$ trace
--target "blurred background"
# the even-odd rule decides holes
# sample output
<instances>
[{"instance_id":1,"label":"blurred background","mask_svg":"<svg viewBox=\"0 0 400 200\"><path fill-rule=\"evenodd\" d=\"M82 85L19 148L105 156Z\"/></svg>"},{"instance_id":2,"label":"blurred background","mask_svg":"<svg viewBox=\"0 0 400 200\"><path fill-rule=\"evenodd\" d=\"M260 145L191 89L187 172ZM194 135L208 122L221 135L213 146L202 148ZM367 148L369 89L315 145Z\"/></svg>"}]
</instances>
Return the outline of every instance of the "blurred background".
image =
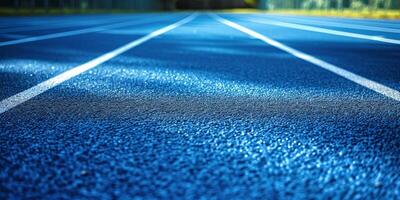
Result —
<instances>
[{"instance_id":1,"label":"blurred background","mask_svg":"<svg viewBox=\"0 0 400 200\"><path fill-rule=\"evenodd\" d=\"M346 9L344 8L361 9L365 8L372 9L399 9L400 0L0 0L0 7L15 8L27 8L36 9L45 8L52 9L50 8L94 9L121 9L144 10L162 10L185 9L219 9L242 8L276 9Z\"/></svg>"},{"instance_id":2,"label":"blurred background","mask_svg":"<svg viewBox=\"0 0 400 200\"><path fill-rule=\"evenodd\" d=\"M110 12L145 11L157 11L186 10L205 9L203 10L228 9L246 9L274 11L275 10L287 10L318 11L341 11L362 12L373 12L381 11L384 15L387 10L399 12L400 8L400 0L0 0L0 13L4 14L27 13L57 13L61 12L66 13L70 12L72 13L79 12L83 13L88 12L97 12L101 11Z\"/></svg>"}]
</instances>

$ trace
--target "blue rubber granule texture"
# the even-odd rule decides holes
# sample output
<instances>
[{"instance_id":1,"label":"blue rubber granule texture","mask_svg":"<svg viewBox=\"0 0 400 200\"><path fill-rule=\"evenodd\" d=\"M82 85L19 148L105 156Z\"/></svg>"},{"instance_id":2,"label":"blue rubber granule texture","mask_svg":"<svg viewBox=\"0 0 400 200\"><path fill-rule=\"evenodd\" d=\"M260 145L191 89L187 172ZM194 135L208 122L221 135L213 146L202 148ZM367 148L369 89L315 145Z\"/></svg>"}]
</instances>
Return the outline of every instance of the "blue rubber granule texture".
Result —
<instances>
[{"instance_id":1,"label":"blue rubber granule texture","mask_svg":"<svg viewBox=\"0 0 400 200\"><path fill-rule=\"evenodd\" d=\"M62 84L0 115L0 199L396 199L400 198L400 107L398 102L289 55L222 24L204 13L193 21L156 38ZM167 21L103 32L0 49L0 95L3 99L128 42L174 22L188 14L159 15ZM365 59L372 60L375 54L392 73L374 73L377 69L362 62L361 58L368 49L388 50L388 46L365 42L361 44L344 38L308 34L275 27L255 26L239 20L239 16L225 16L276 39L282 36L295 47L378 81L384 80L396 89L400 76L396 54L385 55L384 60L379 51ZM331 54L339 54L348 46L354 47L351 53L355 59L340 59L336 56L328 56L330 47L338 50ZM399 51L399 47L389 47L393 52ZM321 48L314 44L314 40L319 41ZM104 20L111 16L96 16ZM99 42L87 44L87 40ZM302 47L304 40L309 42Z\"/></svg>"}]
</instances>

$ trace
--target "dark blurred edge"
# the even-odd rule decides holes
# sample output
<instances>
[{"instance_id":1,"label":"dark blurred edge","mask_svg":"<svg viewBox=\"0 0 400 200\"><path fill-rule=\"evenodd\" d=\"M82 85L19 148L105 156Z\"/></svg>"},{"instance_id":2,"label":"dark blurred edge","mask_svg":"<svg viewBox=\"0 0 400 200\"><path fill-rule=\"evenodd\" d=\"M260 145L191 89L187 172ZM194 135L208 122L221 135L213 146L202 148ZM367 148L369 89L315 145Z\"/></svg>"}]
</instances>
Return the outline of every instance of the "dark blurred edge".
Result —
<instances>
[{"instance_id":1,"label":"dark blurred edge","mask_svg":"<svg viewBox=\"0 0 400 200\"><path fill-rule=\"evenodd\" d=\"M339 11L343 10L362 11L392 10L399 11L400 7L400 0L0 0L0 15L18 15L41 14L59 14L82 13L114 13L135 12L158 11L193 10L216 10L239 8L252 8L264 10L282 10L286 9L297 10L334 10Z\"/></svg>"},{"instance_id":2,"label":"dark blurred edge","mask_svg":"<svg viewBox=\"0 0 400 200\"><path fill-rule=\"evenodd\" d=\"M181 10L214 9L245 8L255 8L257 0L0 0L0 14L5 15L18 15L41 14L59 14L82 13L115 13L134 12L157 11L168 11Z\"/></svg>"}]
</instances>

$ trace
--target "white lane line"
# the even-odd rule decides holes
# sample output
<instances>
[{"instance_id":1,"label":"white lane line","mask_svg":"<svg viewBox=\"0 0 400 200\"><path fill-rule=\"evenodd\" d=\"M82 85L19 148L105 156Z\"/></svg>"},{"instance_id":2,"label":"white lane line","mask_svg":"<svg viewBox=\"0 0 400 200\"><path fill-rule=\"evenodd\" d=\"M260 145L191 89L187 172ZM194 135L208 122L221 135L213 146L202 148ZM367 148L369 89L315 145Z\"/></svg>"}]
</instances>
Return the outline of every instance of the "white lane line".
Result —
<instances>
[{"instance_id":1,"label":"white lane line","mask_svg":"<svg viewBox=\"0 0 400 200\"><path fill-rule=\"evenodd\" d=\"M36 36L25 38L15 40L0 42L0 47L14 45L23 43L39 41L44 40L57 38L71 36L89 33L98 32L105 30L121 27L128 25L134 25L148 22L146 21L135 22L127 21L129 22L124 22L113 24L89 28L70 31L55 33L44 35Z\"/></svg>"},{"instance_id":2,"label":"white lane line","mask_svg":"<svg viewBox=\"0 0 400 200\"><path fill-rule=\"evenodd\" d=\"M283 16L277 19L278 21L285 20L289 21L293 20L295 24L296 23L301 23L309 25L316 25L333 27L342 28L353 29L364 30L381 32L392 33L400 33L400 29L383 27L374 26L366 25L353 24L338 22L323 21L307 19L302 19L287 17ZM265 17L269 17L270 20L276 20L270 18L277 18L275 17L266 15Z\"/></svg>"},{"instance_id":3,"label":"white lane line","mask_svg":"<svg viewBox=\"0 0 400 200\"><path fill-rule=\"evenodd\" d=\"M163 34L169 31L185 24L194 19L198 14L193 14L177 22L155 31L149 34L131 42L112 51L102 55L88 62L73 68L54 77L10 97L0 101L0 114L1 114L31 99L39 95L76 76L97 66L127 51L153 38Z\"/></svg>"},{"instance_id":4,"label":"white lane line","mask_svg":"<svg viewBox=\"0 0 400 200\"><path fill-rule=\"evenodd\" d=\"M400 102L400 92L396 90L376 82L363 77L341 68L332 64L326 62L315 57L292 48L285 45L279 42L269 38L248 28L242 26L233 22L220 17L216 15L213 15L214 18L220 22L231 27L249 35L266 43L290 54L296 57L313 64L327 70L332 72L340 76L358 84L362 86L370 89L385 96Z\"/></svg>"},{"instance_id":5,"label":"white lane line","mask_svg":"<svg viewBox=\"0 0 400 200\"><path fill-rule=\"evenodd\" d=\"M266 24L284 27L295 29L310 31L315 32L323 33L348 37L370 40L387 43L394 44L400 44L400 40L385 38L380 36L376 36L361 34L342 31L333 30L329 29L310 26L291 23L282 22L267 20L249 20L249 21L262 24Z\"/></svg>"}]
</instances>

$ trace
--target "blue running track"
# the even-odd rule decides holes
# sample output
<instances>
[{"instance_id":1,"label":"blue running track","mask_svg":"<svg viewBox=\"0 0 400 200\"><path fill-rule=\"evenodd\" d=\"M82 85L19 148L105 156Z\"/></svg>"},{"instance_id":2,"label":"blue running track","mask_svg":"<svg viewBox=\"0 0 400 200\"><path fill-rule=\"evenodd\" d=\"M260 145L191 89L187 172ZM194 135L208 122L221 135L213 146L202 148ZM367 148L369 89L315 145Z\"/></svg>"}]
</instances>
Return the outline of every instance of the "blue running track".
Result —
<instances>
[{"instance_id":1,"label":"blue running track","mask_svg":"<svg viewBox=\"0 0 400 200\"><path fill-rule=\"evenodd\" d=\"M400 99L393 98L400 94L400 42L400 20L369 20L260 14L200 13L194 14L181 12L165 14L97 15L38 17L1 17L0 23L0 199L400 199ZM392 95L370 89L370 85L357 83L345 76L339 75L267 43L220 21L226 20L287 46L389 89ZM68 73L87 63L93 64L92 68L78 72L69 78L59 79L63 73ZM111 52L132 42L141 41L145 36L146 41L110 57ZM42 90L38 86L55 77L61 81ZM93 58L104 58L103 62L94 64Z\"/></svg>"}]
</instances>

